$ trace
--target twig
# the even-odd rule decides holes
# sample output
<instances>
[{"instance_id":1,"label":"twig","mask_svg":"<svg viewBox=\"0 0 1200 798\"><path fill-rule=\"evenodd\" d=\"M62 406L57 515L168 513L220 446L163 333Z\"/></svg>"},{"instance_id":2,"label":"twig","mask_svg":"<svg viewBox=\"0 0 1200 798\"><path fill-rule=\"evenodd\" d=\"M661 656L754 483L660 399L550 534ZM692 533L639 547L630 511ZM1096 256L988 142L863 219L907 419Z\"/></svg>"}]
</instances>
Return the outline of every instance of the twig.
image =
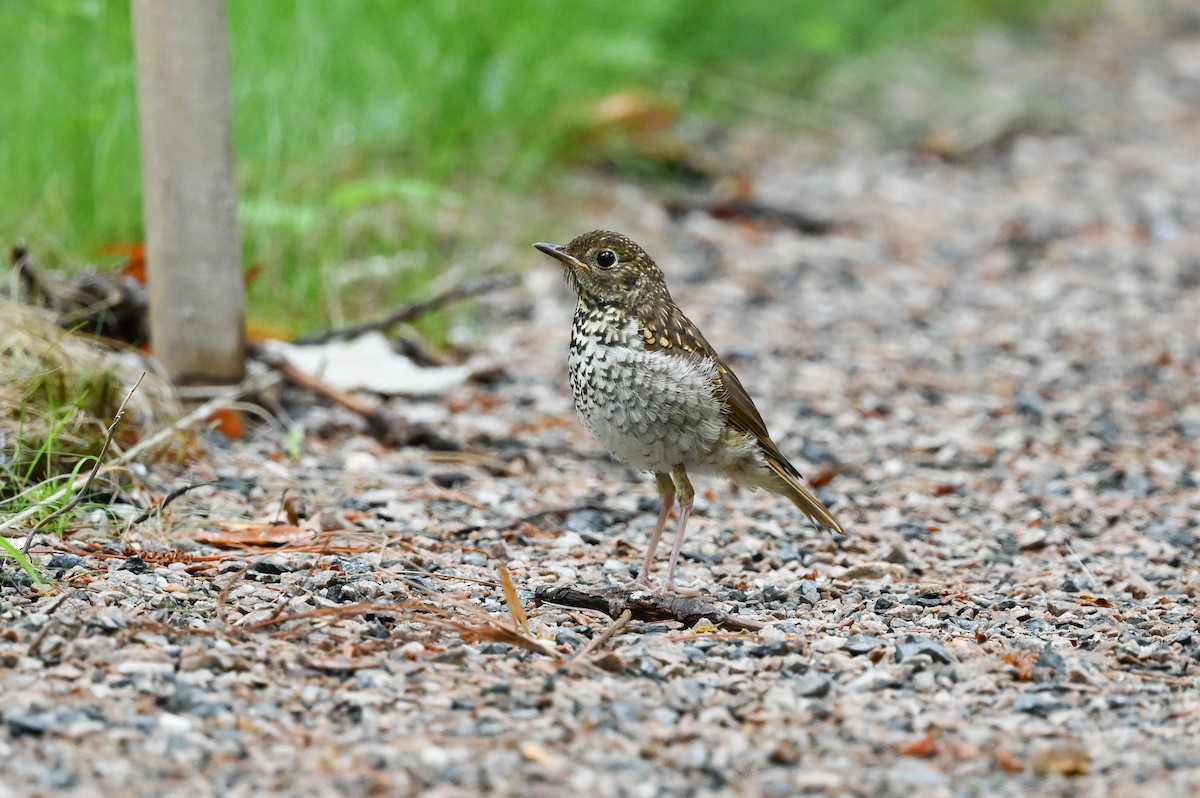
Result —
<instances>
[{"instance_id":1,"label":"twig","mask_svg":"<svg viewBox=\"0 0 1200 798\"><path fill-rule=\"evenodd\" d=\"M314 558L308 569L308 575L301 586L302 591L310 588L313 582L313 574L323 556L328 556L330 545L332 541L332 536L325 541L325 550L320 557ZM265 622L271 622L280 615L291 600L292 597L285 591L280 597L274 609L271 613L265 620ZM282 496L281 495L281 509L284 505ZM291 524L296 522L288 520ZM286 488L284 492L286 495Z\"/></svg>"},{"instance_id":2,"label":"twig","mask_svg":"<svg viewBox=\"0 0 1200 798\"><path fill-rule=\"evenodd\" d=\"M763 628L763 623L731 614L715 605L691 597L661 595L638 589L632 591L625 587L612 587L597 593L567 586L543 586L535 589L534 596L536 604L548 603L597 610L615 619L628 610L636 620L653 621L674 620L688 627L694 626L703 618L716 625L729 629L755 631Z\"/></svg>"},{"instance_id":3,"label":"twig","mask_svg":"<svg viewBox=\"0 0 1200 798\"><path fill-rule=\"evenodd\" d=\"M617 619L579 651L570 663L574 664L581 661L608 641L632 619L632 611L626 608Z\"/></svg>"},{"instance_id":4,"label":"twig","mask_svg":"<svg viewBox=\"0 0 1200 798\"><path fill-rule=\"evenodd\" d=\"M323 381L298 369L282 355L257 346L252 353L254 357L276 371L294 385L324 397L336 404L362 417L367 423L373 435L387 443L394 436L393 421L377 407L356 396L337 389Z\"/></svg>"},{"instance_id":5,"label":"twig","mask_svg":"<svg viewBox=\"0 0 1200 798\"><path fill-rule=\"evenodd\" d=\"M1088 579L1090 584L1093 588L1099 584L1079 555L1076 553L1069 540L1065 541L1067 549L1078 564Z\"/></svg>"},{"instance_id":6,"label":"twig","mask_svg":"<svg viewBox=\"0 0 1200 798\"><path fill-rule=\"evenodd\" d=\"M349 338L373 331L382 331L438 309L444 305L480 294L509 287L517 283L517 274L501 274L461 284L429 299L400 308L380 320L363 324L346 327L299 339L296 343L303 345L324 343L334 339Z\"/></svg>"},{"instance_id":7,"label":"twig","mask_svg":"<svg viewBox=\"0 0 1200 798\"><path fill-rule=\"evenodd\" d=\"M507 606L514 623L515 628L524 635L530 635L527 621L527 617L510 574L505 564L500 563L498 568Z\"/></svg>"},{"instance_id":8,"label":"twig","mask_svg":"<svg viewBox=\"0 0 1200 798\"><path fill-rule=\"evenodd\" d=\"M35 534L50 521L63 515L77 506L90 489L103 464L104 457L110 445L118 425L123 417L126 405L146 375L144 371L139 377L117 409L112 422L107 429L106 436L92 468L82 488L64 505L39 521L32 529L26 538L23 553L27 554Z\"/></svg>"},{"instance_id":9,"label":"twig","mask_svg":"<svg viewBox=\"0 0 1200 798\"><path fill-rule=\"evenodd\" d=\"M354 604L320 608L284 615L273 612L270 617L231 630L241 634L250 634L271 627L298 621L327 617L342 618L368 613L395 614L404 605L386 604L375 602L363 602Z\"/></svg>"},{"instance_id":10,"label":"twig","mask_svg":"<svg viewBox=\"0 0 1200 798\"><path fill-rule=\"evenodd\" d=\"M189 484L173 489L156 505L148 509L131 521L126 527L126 533L134 526L143 522L160 513L175 499L197 488L218 484L217 480Z\"/></svg>"},{"instance_id":11,"label":"twig","mask_svg":"<svg viewBox=\"0 0 1200 798\"><path fill-rule=\"evenodd\" d=\"M497 582L469 577L456 574L446 574L434 571L416 570L389 570L386 572L391 575L414 576L465 582L493 588L503 588L502 584ZM413 584L409 580L408 584Z\"/></svg>"},{"instance_id":12,"label":"twig","mask_svg":"<svg viewBox=\"0 0 1200 798\"><path fill-rule=\"evenodd\" d=\"M832 219L793 208L777 206L760 200L739 197L719 199L707 198L697 199L689 196L670 199L666 202L667 211L675 217L693 211L702 211L717 219L742 219L790 228L807 235L826 235L836 226Z\"/></svg>"},{"instance_id":13,"label":"twig","mask_svg":"<svg viewBox=\"0 0 1200 798\"><path fill-rule=\"evenodd\" d=\"M454 631L467 642L496 642L508 644L537 654L548 656L561 661L563 658L562 654L552 648L549 643L523 634L519 631L499 623L483 613L473 613L466 617L455 619L440 619L431 621L429 625L437 625Z\"/></svg>"}]
</instances>

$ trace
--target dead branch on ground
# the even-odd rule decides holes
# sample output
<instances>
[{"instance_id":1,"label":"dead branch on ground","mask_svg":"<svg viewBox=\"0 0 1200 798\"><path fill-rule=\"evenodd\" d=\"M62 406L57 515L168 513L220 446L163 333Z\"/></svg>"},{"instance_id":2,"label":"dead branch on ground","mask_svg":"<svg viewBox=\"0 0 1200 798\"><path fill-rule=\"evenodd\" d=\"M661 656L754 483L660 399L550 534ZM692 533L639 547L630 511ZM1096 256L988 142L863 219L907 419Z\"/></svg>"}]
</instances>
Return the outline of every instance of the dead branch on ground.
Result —
<instances>
[{"instance_id":1,"label":"dead branch on ground","mask_svg":"<svg viewBox=\"0 0 1200 798\"><path fill-rule=\"evenodd\" d=\"M659 594L644 590L624 587L610 587L597 592L592 592L568 585L564 586L542 586L534 589L535 604L547 603L599 611L615 619L628 610L633 620L648 621L676 621L690 628L705 619L717 626L740 631L756 631L764 627L762 623L728 613L715 605L696 598Z\"/></svg>"}]
</instances>

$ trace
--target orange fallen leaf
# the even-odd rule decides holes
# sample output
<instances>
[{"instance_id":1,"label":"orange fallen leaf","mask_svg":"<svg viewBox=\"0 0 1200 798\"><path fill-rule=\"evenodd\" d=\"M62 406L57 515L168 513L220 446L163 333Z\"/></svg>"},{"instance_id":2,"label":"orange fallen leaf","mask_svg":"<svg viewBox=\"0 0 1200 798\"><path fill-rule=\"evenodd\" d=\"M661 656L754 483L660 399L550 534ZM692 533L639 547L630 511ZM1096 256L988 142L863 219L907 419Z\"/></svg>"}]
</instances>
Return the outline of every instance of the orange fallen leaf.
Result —
<instances>
[{"instance_id":1,"label":"orange fallen leaf","mask_svg":"<svg viewBox=\"0 0 1200 798\"><path fill-rule=\"evenodd\" d=\"M305 503L303 498L296 496L288 496L283 501L283 509L289 525L299 526L303 515L305 514Z\"/></svg>"},{"instance_id":2,"label":"orange fallen leaf","mask_svg":"<svg viewBox=\"0 0 1200 798\"><path fill-rule=\"evenodd\" d=\"M1006 773L1013 775L1020 773L1024 770L1024 766L1023 762L1010 752L1004 749L996 749L993 753L993 759L998 767Z\"/></svg>"},{"instance_id":3,"label":"orange fallen leaf","mask_svg":"<svg viewBox=\"0 0 1200 798\"><path fill-rule=\"evenodd\" d=\"M831 483L838 473L838 469L834 468L823 468L807 477L806 481L814 488L821 488L826 486Z\"/></svg>"},{"instance_id":4,"label":"orange fallen leaf","mask_svg":"<svg viewBox=\"0 0 1200 798\"><path fill-rule=\"evenodd\" d=\"M939 732L935 729L929 731L924 737L904 745L898 746L895 750L899 755L925 758L930 758L936 755L940 749L939 738Z\"/></svg>"},{"instance_id":5,"label":"orange fallen leaf","mask_svg":"<svg viewBox=\"0 0 1200 798\"><path fill-rule=\"evenodd\" d=\"M211 428L224 434L228 439L236 441L244 439L246 432L246 426L241 414L235 410L227 408L215 410L208 418L208 422Z\"/></svg>"},{"instance_id":6,"label":"orange fallen leaf","mask_svg":"<svg viewBox=\"0 0 1200 798\"><path fill-rule=\"evenodd\" d=\"M1004 655L1004 661L1017 669L1017 681L1027 682L1033 680L1033 673L1036 657L1030 653L1022 653L1020 654L1011 652Z\"/></svg>"},{"instance_id":7,"label":"orange fallen leaf","mask_svg":"<svg viewBox=\"0 0 1200 798\"><path fill-rule=\"evenodd\" d=\"M246 327L246 335L248 340L258 342L269 340L290 340L291 334L284 328L256 322L247 322Z\"/></svg>"},{"instance_id":8,"label":"orange fallen leaf","mask_svg":"<svg viewBox=\"0 0 1200 798\"><path fill-rule=\"evenodd\" d=\"M255 282L265 269L265 264L261 262L255 262L245 269L243 277L244 286L249 287Z\"/></svg>"},{"instance_id":9,"label":"orange fallen leaf","mask_svg":"<svg viewBox=\"0 0 1200 798\"><path fill-rule=\"evenodd\" d=\"M499 563L498 568L507 606L514 623L514 627L524 635L529 636L530 632L527 623L527 617L518 595L517 590L508 569L504 563Z\"/></svg>"},{"instance_id":10,"label":"orange fallen leaf","mask_svg":"<svg viewBox=\"0 0 1200 798\"><path fill-rule=\"evenodd\" d=\"M120 271L120 276L130 278L143 285L147 285L147 276L144 246L139 242L125 244L114 244L105 246L100 249L102 254L124 255L129 259Z\"/></svg>"}]
</instances>

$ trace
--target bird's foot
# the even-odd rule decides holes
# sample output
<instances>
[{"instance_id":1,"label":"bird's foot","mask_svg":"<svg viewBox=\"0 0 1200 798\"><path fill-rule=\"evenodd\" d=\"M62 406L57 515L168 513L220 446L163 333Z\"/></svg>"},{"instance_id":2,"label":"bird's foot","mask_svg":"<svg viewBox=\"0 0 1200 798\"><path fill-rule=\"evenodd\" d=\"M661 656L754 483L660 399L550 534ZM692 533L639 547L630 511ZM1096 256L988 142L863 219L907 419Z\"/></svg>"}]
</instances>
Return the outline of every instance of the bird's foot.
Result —
<instances>
[{"instance_id":1,"label":"bird's foot","mask_svg":"<svg viewBox=\"0 0 1200 798\"><path fill-rule=\"evenodd\" d=\"M640 573L639 575L625 584L624 587L628 590L644 590L657 592L661 589L655 587L649 578L648 574L644 573Z\"/></svg>"},{"instance_id":2,"label":"bird's foot","mask_svg":"<svg viewBox=\"0 0 1200 798\"><path fill-rule=\"evenodd\" d=\"M679 584L672 580L668 580L658 592L664 595L674 593L681 596L691 598L698 597L701 593L699 589Z\"/></svg>"}]
</instances>

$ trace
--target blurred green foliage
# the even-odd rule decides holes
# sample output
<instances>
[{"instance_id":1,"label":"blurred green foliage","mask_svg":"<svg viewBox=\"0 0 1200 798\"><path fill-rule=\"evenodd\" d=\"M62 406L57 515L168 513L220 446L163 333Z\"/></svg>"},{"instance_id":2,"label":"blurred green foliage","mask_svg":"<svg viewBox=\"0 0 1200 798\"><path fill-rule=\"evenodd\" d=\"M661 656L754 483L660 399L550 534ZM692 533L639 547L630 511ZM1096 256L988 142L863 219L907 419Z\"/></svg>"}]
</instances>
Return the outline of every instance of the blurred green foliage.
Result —
<instances>
[{"instance_id":1,"label":"blurred green foliage","mask_svg":"<svg viewBox=\"0 0 1200 798\"><path fill-rule=\"evenodd\" d=\"M404 251L413 256L393 268L388 291L365 290L363 303L390 301L419 287L457 256L446 229L498 229L485 221L495 197L545 189L583 113L610 92L634 88L668 96L689 110L725 113L708 88L712 79L730 79L801 98L831 69L851 58L896 46L916 47L943 33L991 23L1026 24L1036 21L1047 4L1031 0L839 0L833 3L792 0L407 0L229 0L236 138L246 260L266 265L251 294L255 316L289 320L297 328L324 326L341 263ZM35 256L54 265L95 259L101 245L141 239L134 66L127 0L0 1L0 85L4 86L0 159L0 235L27 239ZM365 308L351 301L348 315Z\"/></svg>"}]
</instances>

